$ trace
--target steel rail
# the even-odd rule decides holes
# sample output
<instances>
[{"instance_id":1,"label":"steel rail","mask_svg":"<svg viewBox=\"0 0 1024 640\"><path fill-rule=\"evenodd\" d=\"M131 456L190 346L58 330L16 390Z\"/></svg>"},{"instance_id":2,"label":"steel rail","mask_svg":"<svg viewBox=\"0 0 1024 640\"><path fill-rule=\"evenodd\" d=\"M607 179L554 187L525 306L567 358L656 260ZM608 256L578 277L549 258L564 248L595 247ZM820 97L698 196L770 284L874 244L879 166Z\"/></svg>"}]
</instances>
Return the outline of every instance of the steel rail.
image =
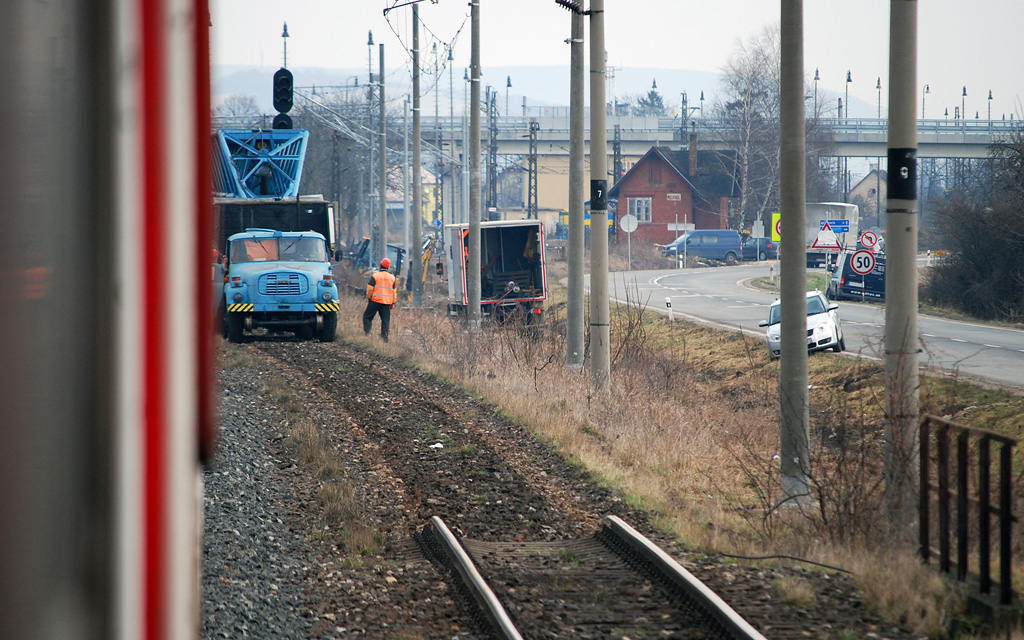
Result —
<instances>
[{"instance_id":1,"label":"steel rail","mask_svg":"<svg viewBox=\"0 0 1024 640\"><path fill-rule=\"evenodd\" d=\"M611 532L635 552L659 568L666 579L689 595L702 607L737 640L768 640L715 593L656 545L618 517L610 514L606 519L606 525Z\"/></svg>"},{"instance_id":2,"label":"steel rail","mask_svg":"<svg viewBox=\"0 0 1024 640\"><path fill-rule=\"evenodd\" d=\"M510 640L523 640L523 637L515 626L501 603L479 572L472 560L453 534L438 516L433 516L430 521L437 539L466 586L500 638Z\"/></svg>"}]
</instances>

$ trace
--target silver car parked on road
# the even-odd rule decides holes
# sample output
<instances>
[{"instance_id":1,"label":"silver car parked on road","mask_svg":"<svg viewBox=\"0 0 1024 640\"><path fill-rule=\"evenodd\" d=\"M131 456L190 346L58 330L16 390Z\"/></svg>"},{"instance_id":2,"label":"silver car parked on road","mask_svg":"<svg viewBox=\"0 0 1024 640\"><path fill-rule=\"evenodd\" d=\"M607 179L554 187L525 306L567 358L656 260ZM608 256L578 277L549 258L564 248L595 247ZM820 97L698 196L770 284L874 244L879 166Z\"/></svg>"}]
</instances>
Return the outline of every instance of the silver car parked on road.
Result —
<instances>
[{"instance_id":1,"label":"silver car parked on road","mask_svg":"<svg viewBox=\"0 0 1024 640\"><path fill-rule=\"evenodd\" d=\"M820 291L807 292L807 317L806 321L808 352L830 349L837 352L845 351L845 341L838 311L838 304L830 303ZM779 359L781 352L781 309L780 302L777 298L770 306L768 319L760 322L759 326L766 327L766 342L770 360Z\"/></svg>"}]
</instances>

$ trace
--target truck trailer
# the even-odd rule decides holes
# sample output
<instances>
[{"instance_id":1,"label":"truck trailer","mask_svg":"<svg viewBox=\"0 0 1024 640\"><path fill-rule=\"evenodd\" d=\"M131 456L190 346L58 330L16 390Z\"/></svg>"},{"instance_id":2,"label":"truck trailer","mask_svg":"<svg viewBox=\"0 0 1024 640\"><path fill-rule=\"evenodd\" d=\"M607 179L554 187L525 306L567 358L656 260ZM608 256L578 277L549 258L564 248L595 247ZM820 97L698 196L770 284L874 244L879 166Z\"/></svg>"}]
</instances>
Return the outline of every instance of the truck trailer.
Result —
<instances>
[{"instance_id":1,"label":"truck trailer","mask_svg":"<svg viewBox=\"0 0 1024 640\"><path fill-rule=\"evenodd\" d=\"M805 239L807 268L825 268L835 264L836 257L841 250L856 250L859 236L859 206L852 204L828 202L822 203L806 203L806 224ZM825 248L814 246L822 230L822 224L828 223L838 243L838 248Z\"/></svg>"},{"instance_id":2,"label":"truck trailer","mask_svg":"<svg viewBox=\"0 0 1024 640\"><path fill-rule=\"evenodd\" d=\"M487 221L481 223L480 264L475 267L480 270L481 294L481 313L501 322L519 318L528 324L544 324L544 304L548 297L543 223L536 220L515 221ZM451 315L466 314L468 307L468 224L452 224L444 226L448 280L448 308Z\"/></svg>"}]
</instances>

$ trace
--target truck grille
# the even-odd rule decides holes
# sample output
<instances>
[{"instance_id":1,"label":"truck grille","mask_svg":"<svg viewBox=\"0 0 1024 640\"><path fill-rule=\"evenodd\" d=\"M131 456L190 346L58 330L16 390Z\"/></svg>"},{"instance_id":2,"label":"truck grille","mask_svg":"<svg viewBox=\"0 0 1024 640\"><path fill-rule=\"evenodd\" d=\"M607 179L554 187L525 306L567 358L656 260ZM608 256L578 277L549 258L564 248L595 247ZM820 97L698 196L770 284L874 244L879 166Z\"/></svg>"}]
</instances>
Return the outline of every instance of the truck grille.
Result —
<instances>
[{"instance_id":1,"label":"truck grille","mask_svg":"<svg viewBox=\"0 0 1024 640\"><path fill-rule=\"evenodd\" d=\"M268 295L300 295L305 293L307 288L306 278L297 273L271 273L261 277L259 281L259 290L261 294Z\"/></svg>"}]
</instances>

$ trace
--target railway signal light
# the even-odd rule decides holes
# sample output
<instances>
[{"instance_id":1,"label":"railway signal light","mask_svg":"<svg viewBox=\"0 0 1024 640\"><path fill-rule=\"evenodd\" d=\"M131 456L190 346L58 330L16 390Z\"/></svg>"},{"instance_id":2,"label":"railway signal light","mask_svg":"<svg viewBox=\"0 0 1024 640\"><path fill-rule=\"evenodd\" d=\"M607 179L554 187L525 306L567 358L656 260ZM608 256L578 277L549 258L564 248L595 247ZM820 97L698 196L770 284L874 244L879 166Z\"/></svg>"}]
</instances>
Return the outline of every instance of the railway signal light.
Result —
<instances>
[{"instance_id":1,"label":"railway signal light","mask_svg":"<svg viewBox=\"0 0 1024 640\"><path fill-rule=\"evenodd\" d=\"M284 114L290 111L293 105L293 77L291 72L287 69L281 68L273 75L273 106L279 112Z\"/></svg>"},{"instance_id":2,"label":"railway signal light","mask_svg":"<svg viewBox=\"0 0 1024 640\"><path fill-rule=\"evenodd\" d=\"M292 129L293 127L291 117L283 113L279 113L274 118L272 124L272 129Z\"/></svg>"}]
</instances>

